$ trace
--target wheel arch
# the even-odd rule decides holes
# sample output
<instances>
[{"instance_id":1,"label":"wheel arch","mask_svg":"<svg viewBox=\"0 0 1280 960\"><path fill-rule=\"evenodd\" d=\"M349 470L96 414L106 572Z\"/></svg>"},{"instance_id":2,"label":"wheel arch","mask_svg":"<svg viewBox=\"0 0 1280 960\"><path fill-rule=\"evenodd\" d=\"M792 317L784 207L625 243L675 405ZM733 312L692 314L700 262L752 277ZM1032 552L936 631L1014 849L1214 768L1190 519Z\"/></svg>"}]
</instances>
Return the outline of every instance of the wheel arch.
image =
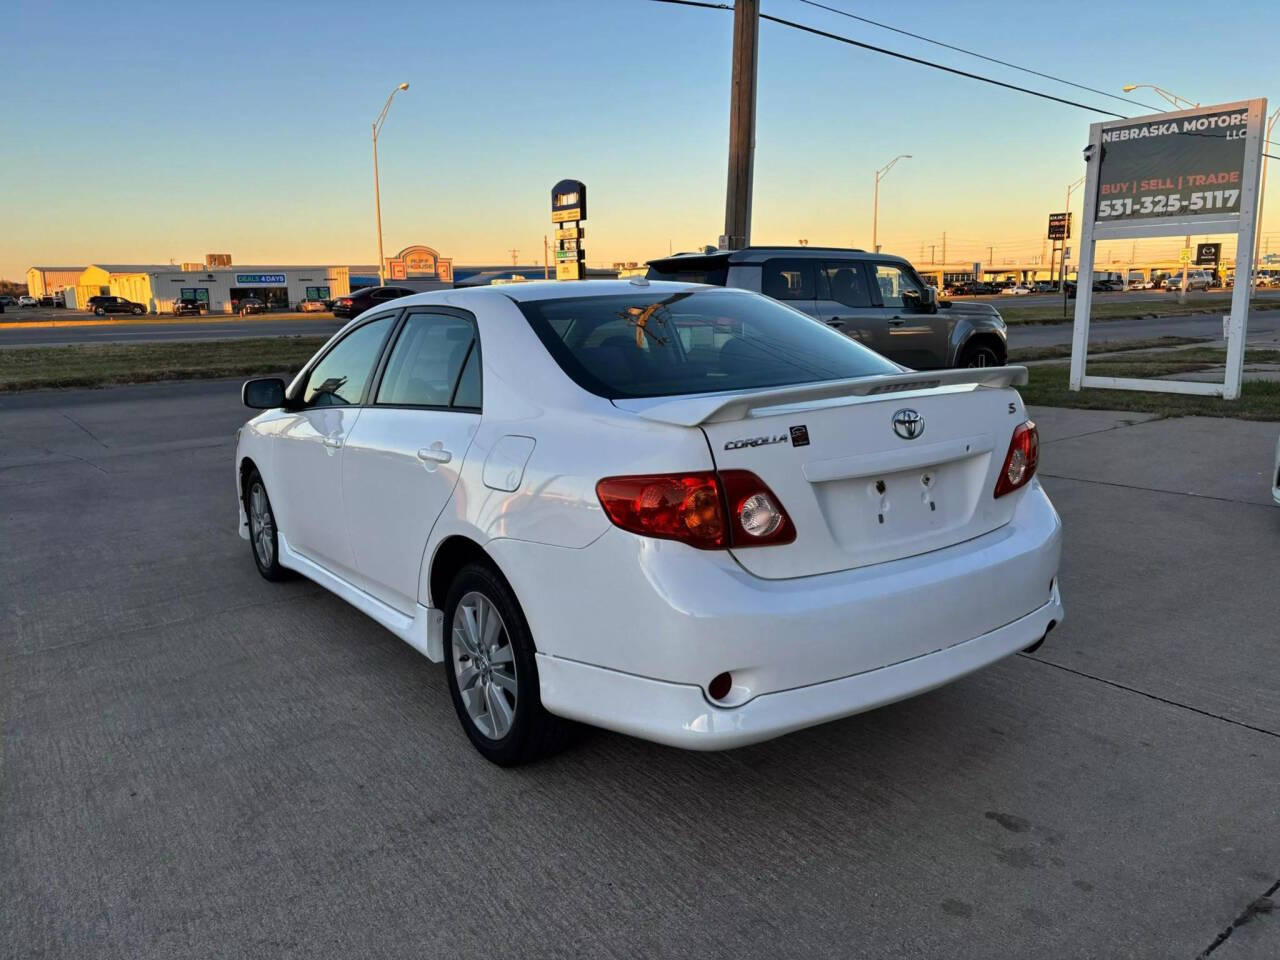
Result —
<instances>
[{"instance_id":1,"label":"wheel arch","mask_svg":"<svg viewBox=\"0 0 1280 960\"><path fill-rule=\"evenodd\" d=\"M996 333L987 331L975 330L966 338L962 340L956 352L955 361L957 365L969 349L979 346L987 346L994 350L999 360L1001 366L1007 363L1007 342Z\"/></svg>"},{"instance_id":2,"label":"wheel arch","mask_svg":"<svg viewBox=\"0 0 1280 960\"><path fill-rule=\"evenodd\" d=\"M458 572L469 563L481 563L491 568L510 586L510 582L495 559L474 539L463 534L454 533L443 538L432 553L425 579L427 591L427 604L434 608L443 610L450 585Z\"/></svg>"}]
</instances>

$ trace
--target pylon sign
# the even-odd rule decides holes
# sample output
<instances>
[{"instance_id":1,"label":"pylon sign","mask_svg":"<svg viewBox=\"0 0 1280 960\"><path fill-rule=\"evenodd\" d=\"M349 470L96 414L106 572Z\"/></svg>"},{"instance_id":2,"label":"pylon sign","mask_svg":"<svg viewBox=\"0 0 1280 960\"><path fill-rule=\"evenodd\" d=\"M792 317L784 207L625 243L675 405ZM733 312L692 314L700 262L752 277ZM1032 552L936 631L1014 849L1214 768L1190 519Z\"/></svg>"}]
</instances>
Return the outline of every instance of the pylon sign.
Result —
<instances>
[{"instance_id":1,"label":"pylon sign","mask_svg":"<svg viewBox=\"0 0 1280 960\"><path fill-rule=\"evenodd\" d=\"M556 183L551 192L551 218L555 228L556 246L555 255L557 280L579 280L585 277L585 251L582 241L586 231L580 225L587 217L587 197L585 184L577 180L565 179Z\"/></svg>"}]
</instances>

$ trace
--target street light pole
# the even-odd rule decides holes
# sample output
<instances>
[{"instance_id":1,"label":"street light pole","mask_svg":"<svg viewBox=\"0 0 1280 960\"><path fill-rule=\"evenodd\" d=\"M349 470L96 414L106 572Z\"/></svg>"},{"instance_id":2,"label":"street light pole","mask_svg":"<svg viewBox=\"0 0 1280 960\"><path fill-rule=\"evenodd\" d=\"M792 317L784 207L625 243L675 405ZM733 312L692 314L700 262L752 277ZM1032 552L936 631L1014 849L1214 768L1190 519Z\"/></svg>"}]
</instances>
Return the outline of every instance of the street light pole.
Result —
<instances>
[{"instance_id":1,"label":"street light pole","mask_svg":"<svg viewBox=\"0 0 1280 960\"><path fill-rule=\"evenodd\" d=\"M1262 168L1260 182L1258 208L1258 220L1255 230L1255 249L1253 253L1253 261L1250 273L1250 298L1256 290L1256 279L1260 266L1260 254L1262 238L1262 218L1265 211L1264 205L1268 158L1264 147L1263 151ZM1280 117L1280 107L1268 118L1264 140L1270 141L1273 128ZM1240 258L1238 250L1236 256L1236 282L1239 283L1238 270Z\"/></svg>"},{"instance_id":2,"label":"street light pole","mask_svg":"<svg viewBox=\"0 0 1280 960\"><path fill-rule=\"evenodd\" d=\"M1147 88L1152 90L1168 102L1176 109L1188 109L1197 108L1201 105L1155 85L1143 83L1144 84L1127 84L1122 87L1123 92L1128 93L1141 88Z\"/></svg>"},{"instance_id":3,"label":"street light pole","mask_svg":"<svg viewBox=\"0 0 1280 960\"><path fill-rule=\"evenodd\" d=\"M1065 274L1067 239L1064 235L1064 239L1061 242L1061 252L1059 268L1059 289L1065 287ZM1064 209L1067 215L1067 222L1070 223L1070 198L1073 191L1084 183L1085 178L1081 177L1073 183L1068 185L1066 192L1066 197Z\"/></svg>"},{"instance_id":4,"label":"street light pole","mask_svg":"<svg viewBox=\"0 0 1280 960\"><path fill-rule=\"evenodd\" d=\"M879 253L878 236L878 190L879 182L900 159L911 159L912 155L897 155L887 164L875 172L875 182L873 198L873 236L872 253Z\"/></svg>"},{"instance_id":5,"label":"street light pole","mask_svg":"<svg viewBox=\"0 0 1280 960\"><path fill-rule=\"evenodd\" d=\"M372 142L375 179L375 201L378 247L378 266L379 286L385 286L385 263L383 251L383 237L381 221L379 170L377 152L377 139L395 94L400 91L407 91L409 85L406 81L393 89L377 118L372 125Z\"/></svg>"}]
</instances>

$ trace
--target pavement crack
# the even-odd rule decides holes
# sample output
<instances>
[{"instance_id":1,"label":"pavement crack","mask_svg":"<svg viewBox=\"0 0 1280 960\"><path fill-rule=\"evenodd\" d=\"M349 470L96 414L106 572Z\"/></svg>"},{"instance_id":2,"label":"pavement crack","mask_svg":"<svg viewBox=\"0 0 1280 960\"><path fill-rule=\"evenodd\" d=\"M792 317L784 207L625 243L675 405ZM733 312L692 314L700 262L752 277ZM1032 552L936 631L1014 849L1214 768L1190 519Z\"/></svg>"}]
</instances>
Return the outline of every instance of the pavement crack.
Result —
<instances>
[{"instance_id":1,"label":"pavement crack","mask_svg":"<svg viewBox=\"0 0 1280 960\"><path fill-rule=\"evenodd\" d=\"M1060 479L1075 482L1102 485L1132 490L1209 500L1213 501L1262 507L1272 509L1269 505L1250 500L1228 497L1223 497L1200 493L1172 490L1119 482L1077 477L1048 473L1038 471L1039 476L1054 479Z\"/></svg>"},{"instance_id":2,"label":"pavement crack","mask_svg":"<svg viewBox=\"0 0 1280 960\"><path fill-rule=\"evenodd\" d=\"M1046 446L1061 442L1092 436L1121 429L1125 429L1148 423L1152 423L1165 418L1164 416L1157 416L1151 419L1138 421L1125 421L1116 423L1109 426L1069 436L1061 437L1049 441L1041 440L1041 445Z\"/></svg>"},{"instance_id":3,"label":"pavement crack","mask_svg":"<svg viewBox=\"0 0 1280 960\"><path fill-rule=\"evenodd\" d=\"M1271 737L1280 739L1280 732L1271 730L1218 714L1111 680L1088 673L1026 653L1020 653L1019 657L1088 679L1093 680L1124 691L1136 694L1161 703L1179 708Z\"/></svg>"},{"instance_id":4,"label":"pavement crack","mask_svg":"<svg viewBox=\"0 0 1280 960\"><path fill-rule=\"evenodd\" d=\"M1235 918L1229 926L1223 930L1207 948L1197 955L1196 960L1205 960L1224 943L1228 940L1234 931L1254 920L1257 916L1272 912L1275 908L1275 903L1272 898L1280 889L1280 880L1277 880L1263 895L1248 904L1239 916Z\"/></svg>"},{"instance_id":5,"label":"pavement crack","mask_svg":"<svg viewBox=\"0 0 1280 960\"><path fill-rule=\"evenodd\" d=\"M105 448L109 448L109 446L86 427L66 413L60 413L60 415L69 422L81 430L93 440Z\"/></svg>"}]
</instances>

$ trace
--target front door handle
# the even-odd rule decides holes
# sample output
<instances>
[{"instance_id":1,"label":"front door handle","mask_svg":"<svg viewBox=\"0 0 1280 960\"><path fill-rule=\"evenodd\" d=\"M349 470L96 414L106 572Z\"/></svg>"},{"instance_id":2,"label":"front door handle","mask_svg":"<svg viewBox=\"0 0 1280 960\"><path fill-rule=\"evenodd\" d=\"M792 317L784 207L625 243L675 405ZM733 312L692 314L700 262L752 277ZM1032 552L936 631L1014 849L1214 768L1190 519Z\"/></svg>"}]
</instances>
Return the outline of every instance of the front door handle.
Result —
<instances>
[{"instance_id":1,"label":"front door handle","mask_svg":"<svg viewBox=\"0 0 1280 960\"><path fill-rule=\"evenodd\" d=\"M899 327L904 325L908 322L906 318L898 317L893 317L888 322L889 326Z\"/></svg>"},{"instance_id":2,"label":"front door handle","mask_svg":"<svg viewBox=\"0 0 1280 960\"><path fill-rule=\"evenodd\" d=\"M430 447L422 448L417 451L417 457L425 463L431 463L446 464L450 462L452 458L452 452L442 448L442 443L438 441Z\"/></svg>"},{"instance_id":3,"label":"front door handle","mask_svg":"<svg viewBox=\"0 0 1280 960\"><path fill-rule=\"evenodd\" d=\"M325 446L332 449L337 449L341 447L343 442L341 438L337 437L330 437L326 436L321 440Z\"/></svg>"}]
</instances>

